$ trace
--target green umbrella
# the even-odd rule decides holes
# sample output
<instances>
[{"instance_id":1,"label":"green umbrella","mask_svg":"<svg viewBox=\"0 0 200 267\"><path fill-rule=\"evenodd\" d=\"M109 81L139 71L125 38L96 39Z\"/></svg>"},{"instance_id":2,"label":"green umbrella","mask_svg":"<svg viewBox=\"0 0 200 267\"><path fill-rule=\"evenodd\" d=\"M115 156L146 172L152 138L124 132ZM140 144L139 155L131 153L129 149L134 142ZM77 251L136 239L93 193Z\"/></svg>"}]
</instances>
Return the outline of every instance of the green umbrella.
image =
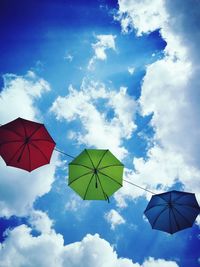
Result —
<instances>
[{"instance_id":1,"label":"green umbrella","mask_svg":"<svg viewBox=\"0 0 200 267\"><path fill-rule=\"evenodd\" d=\"M82 153L77 156L69 165L69 176L68 185L85 200L108 200L109 202L109 197L121 187L122 187L122 182L123 170L124 166L109 150L91 149L85 149Z\"/></svg>"}]
</instances>

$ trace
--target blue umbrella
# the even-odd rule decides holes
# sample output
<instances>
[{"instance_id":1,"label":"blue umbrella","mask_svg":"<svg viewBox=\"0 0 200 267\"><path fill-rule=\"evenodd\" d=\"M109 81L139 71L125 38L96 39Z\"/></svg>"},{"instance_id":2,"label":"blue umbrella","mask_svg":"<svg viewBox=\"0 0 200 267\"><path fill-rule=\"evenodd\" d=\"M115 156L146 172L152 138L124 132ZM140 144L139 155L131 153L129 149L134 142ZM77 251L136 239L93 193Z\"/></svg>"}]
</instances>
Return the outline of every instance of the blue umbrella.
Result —
<instances>
[{"instance_id":1,"label":"blue umbrella","mask_svg":"<svg viewBox=\"0 0 200 267\"><path fill-rule=\"evenodd\" d=\"M198 204L196 199L195 194L191 193L176 191L174 190L169 192L153 195L144 212L145 215L149 221L153 229L160 230L172 234L176 232L192 226L196 218L200 212L200 208Z\"/></svg>"}]
</instances>

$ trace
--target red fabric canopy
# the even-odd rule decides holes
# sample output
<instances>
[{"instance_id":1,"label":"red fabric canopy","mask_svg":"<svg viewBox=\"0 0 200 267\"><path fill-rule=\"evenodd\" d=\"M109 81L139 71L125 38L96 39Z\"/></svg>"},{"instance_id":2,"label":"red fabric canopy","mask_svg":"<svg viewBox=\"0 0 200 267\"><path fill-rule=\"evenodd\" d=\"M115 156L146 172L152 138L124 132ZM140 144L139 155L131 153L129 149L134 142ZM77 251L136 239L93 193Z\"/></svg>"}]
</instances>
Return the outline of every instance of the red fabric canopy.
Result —
<instances>
[{"instance_id":1,"label":"red fabric canopy","mask_svg":"<svg viewBox=\"0 0 200 267\"><path fill-rule=\"evenodd\" d=\"M55 146L55 143L43 124L38 123L20 118L18 118L0 127L0 154L8 166L12 166L26 170L30 172L35 169L41 166L48 164Z\"/></svg>"}]
</instances>

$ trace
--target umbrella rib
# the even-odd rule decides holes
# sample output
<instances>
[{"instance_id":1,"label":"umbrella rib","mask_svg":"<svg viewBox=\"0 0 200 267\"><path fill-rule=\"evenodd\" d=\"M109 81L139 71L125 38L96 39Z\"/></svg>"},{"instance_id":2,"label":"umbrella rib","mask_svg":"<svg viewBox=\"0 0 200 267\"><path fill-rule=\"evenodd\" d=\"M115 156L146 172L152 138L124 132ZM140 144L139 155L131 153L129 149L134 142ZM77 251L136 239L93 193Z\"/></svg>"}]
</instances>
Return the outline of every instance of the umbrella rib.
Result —
<instances>
[{"instance_id":1,"label":"umbrella rib","mask_svg":"<svg viewBox=\"0 0 200 267\"><path fill-rule=\"evenodd\" d=\"M80 178L82 178L82 177L91 173L94 173L91 171L89 172L88 172L77 177L72 181L69 183L67 184L70 185L74 182Z\"/></svg>"},{"instance_id":2,"label":"umbrella rib","mask_svg":"<svg viewBox=\"0 0 200 267\"><path fill-rule=\"evenodd\" d=\"M181 230L180 226L176 219L173 209L171 209L171 210L173 214L174 219L178 230Z\"/></svg>"},{"instance_id":3,"label":"umbrella rib","mask_svg":"<svg viewBox=\"0 0 200 267\"><path fill-rule=\"evenodd\" d=\"M157 216L154 221L152 225L152 227L153 229L158 219L162 213L168 209L168 206L166 206Z\"/></svg>"},{"instance_id":4,"label":"umbrella rib","mask_svg":"<svg viewBox=\"0 0 200 267\"><path fill-rule=\"evenodd\" d=\"M69 165L80 166L82 166L91 170L93 170L93 169L85 165L81 164L69 163Z\"/></svg>"},{"instance_id":5,"label":"umbrella rib","mask_svg":"<svg viewBox=\"0 0 200 267\"><path fill-rule=\"evenodd\" d=\"M151 206L153 207L149 207L148 209L145 209L144 213L145 213L151 209L155 207L155 206ZM156 206L162 206L166 206L166 204L156 204Z\"/></svg>"},{"instance_id":6,"label":"umbrella rib","mask_svg":"<svg viewBox=\"0 0 200 267\"><path fill-rule=\"evenodd\" d=\"M190 223L187 218L174 206L173 207L179 215L181 215L184 220L190 225L191 225L191 221Z\"/></svg>"},{"instance_id":7,"label":"umbrella rib","mask_svg":"<svg viewBox=\"0 0 200 267\"><path fill-rule=\"evenodd\" d=\"M6 128L6 126L2 125L4 126L0 126L4 128L1 129L4 129L5 127L5 130L9 131L13 133L13 132L20 137L25 137L14 130L12 129Z\"/></svg>"},{"instance_id":8,"label":"umbrella rib","mask_svg":"<svg viewBox=\"0 0 200 267\"><path fill-rule=\"evenodd\" d=\"M160 198L166 202L167 203L168 203L167 200L158 194L155 195ZM163 194L162 192L161 194ZM165 193L164 192L164 194L165 194Z\"/></svg>"},{"instance_id":9,"label":"umbrella rib","mask_svg":"<svg viewBox=\"0 0 200 267\"><path fill-rule=\"evenodd\" d=\"M49 163L49 160L40 148L36 145L32 143L28 143L33 146L37 149L38 149L45 159L46 159L47 163Z\"/></svg>"},{"instance_id":10,"label":"umbrella rib","mask_svg":"<svg viewBox=\"0 0 200 267\"><path fill-rule=\"evenodd\" d=\"M30 138L43 126L45 125L41 124L37 127L39 128L37 128L33 131L29 137Z\"/></svg>"},{"instance_id":11,"label":"umbrella rib","mask_svg":"<svg viewBox=\"0 0 200 267\"><path fill-rule=\"evenodd\" d=\"M176 201L181 199L181 198L186 196L186 193L182 194L182 195L177 197L173 202L177 202ZM188 194L188 193L187 192L187 194Z\"/></svg>"},{"instance_id":12,"label":"umbrella rib","mask_svg":"<svg viewBox=\"0 0 200 267\"><path fill-rule=\"evenodd\" d=\"M27 145L28 149L29 161L29 172L31 169L31 160L30 153L30 149L29 145Z\"/></svg>"},{"instance_id":13,"label":"umbrella rib","mask_svg":"<svg viewBox=\"0 0 200 267\"><path fill-rule=\"evenodd\" d=\"M11 158L8 162L7 164L11 164L10 163L16 155L20 149L25 145L23 143L15 152Z\"/></svg>"},{"instance_id":14,"label":"umbrella rib","mask_svg":"<svg viewBox=\"0 0 200 267\"><path fill-rule=\"evenodd\" d=\"M86 148L85 150L92 164L94 169L95 169L94 163L93 162Z\"/></svg>"},{"instance_id":15,"label":"umbrella rib","mask_svg":"<svg viewBox=\"0 0 200 267\"><path fill-rule=\"evenodd\" d=\"M20 154L17 160L19 163L24 152L26 146L25 142L23 145L24 145Z\"/></svg>"},{"instance_id":16,"label":"umbrella rib","mask_svg":"<svg viewBox=\"0 0 200 267\"><path fill-rule=\"evenodd\" d=\"M88 184L85 192L83 200L84 199L85 200L89 187L94 176L94 173L93 173Z\"/></svg>"},{"instance_id":17,"label":"umbrella rib","mask_svg":"<svg viewBox=\"0 0 200 267\"><path fill-rule=\"evenodd\" d=\"M173 233L171 219L170 221L171 209L169 209L169 219L170 231L171 235Z\"/></svg>"},{"instance_id":18,"label":"umbrella rib","mask_svg":"<svg viewBox=\"0 0 200 267\"><path fill-rule=\"evenodd\" d=\"M123 185L121 184L117 181L108 175L103 173L103 172L100 171L98 172L105 176L109 178L113 181L121 186Z\"/></svg>"},{"instance_id":19,"label":"umbrella rib","mask_svg":"<svg viewBox=\"0 0 200 267\"><path fill-rule=\"evenodd\" d=\"M20 121L23 127L25 135L25 137L28 137L25 125L24 124L22 118Z\"/></svg>"},{"instance_id":20,"label":"umbrella rib","mask_svg":"<svg viewBox=\"0 0 200 267\"><path fill-rule=\"evenodd\" d=\"M96 170L99 166L104 157L109 150L106 150L99 161L99 162L96 168Z\"/></svg>"},{"instance_id":21,"label":"umbrella rib","mask_svg":"<svg viewBox=\"0 0 200 267\"><path fill-rule=\"evenodd\" d=\"M170 218L171 210L170 208L169 211L169 219L170 231L171 235L172 233L172 226ZM170 204L171 202L171 192L170 194Z\"/></svg>"},{"instance_id":22,"label":"umbrella rib","mask_svg":"<svg viewBox=\"0 0 200 267\"><path fill-rule=\"evenodd\" d=\"M196 209L196 210L200 210L200 208L197 206L187 204L183 204L175 203L175 205L181 206L185 206Z\"/></svg>"},{"instance_id":23,"label":"umbrella rib","mask_svg":"<svg viewBox=\"0 0 200 267\"><path fill-rule=\"evenodd\" d=\"M1 143L0 142L0 146L3 145L10 143L21 142L23 141L21 140L14 140L10 141L5 141Z\"/></svg>"},{"instance_id":24,"label":"umbrella rib","mask_svg":"<svg viewBox=\"0 0 200 267\"><path fill-rule=\"evenodd\" d=\"M31 138L31 141L44 141L52 143L55 143L51 140L49 140L45 138Z\"/></svg>"},{"instance_id":25,"label":"umbrella rib","mask_svg":"<svg viewBox=\"0 0 200 267\"><path fill-rule=\"evenodd\" d=\"M105 169L105 168L118 166L123 167L125 165L121 164L122 165L118 164L114 164L112 165L108 165L97 169L100 170Z\"/></svg>"},{"instance_id":26,"label":"umbrella rib","mask_svg":"<svg viewBox=\"0 0 200 267\"><path fill-rule=\"evenodd\" d=\"M108 196L105 192L102 185L98 174L97 173L97 177L100 185L105 198L105 200L108 200L109 202L109 197Z\"/></svg>"},{"instance_id":27,"label":"umbrella rib","mask_svg":"<svg viewBox=\"0 0 200 267\"><path fill-rule=\"evenodd\" d=\"M183 194L174 200L175 205L184 206L186 206L197 209L198 211L199 209L199 207L187 204L176 203L177 201L178 200L179 200L183 197L187 196L189 194L191 195L192 193L185 193Z\"/></svg>"}]
</instances>

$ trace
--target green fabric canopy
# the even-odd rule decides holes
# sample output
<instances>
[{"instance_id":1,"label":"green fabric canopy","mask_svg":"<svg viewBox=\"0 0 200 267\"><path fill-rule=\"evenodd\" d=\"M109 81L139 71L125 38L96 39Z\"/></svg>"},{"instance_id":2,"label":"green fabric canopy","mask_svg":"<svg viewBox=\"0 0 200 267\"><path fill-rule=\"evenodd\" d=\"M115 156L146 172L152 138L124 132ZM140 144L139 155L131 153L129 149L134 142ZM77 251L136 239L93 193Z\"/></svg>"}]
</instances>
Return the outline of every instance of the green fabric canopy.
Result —
<instances>
[{"instance_id":1,"label":"green fabric canopy","mask_svg":"<svg viewBox=\"0 0 200 267\"><path fill-rule=\"evenodd\" d=\"M109 150L91 149L85 149L82 153L77 156L69 165L69 176L68 185L85 200L109 200L109 197L121 187L122 187L122 182L123 170L124 166Z\"/></svg>"}]
</instances>

